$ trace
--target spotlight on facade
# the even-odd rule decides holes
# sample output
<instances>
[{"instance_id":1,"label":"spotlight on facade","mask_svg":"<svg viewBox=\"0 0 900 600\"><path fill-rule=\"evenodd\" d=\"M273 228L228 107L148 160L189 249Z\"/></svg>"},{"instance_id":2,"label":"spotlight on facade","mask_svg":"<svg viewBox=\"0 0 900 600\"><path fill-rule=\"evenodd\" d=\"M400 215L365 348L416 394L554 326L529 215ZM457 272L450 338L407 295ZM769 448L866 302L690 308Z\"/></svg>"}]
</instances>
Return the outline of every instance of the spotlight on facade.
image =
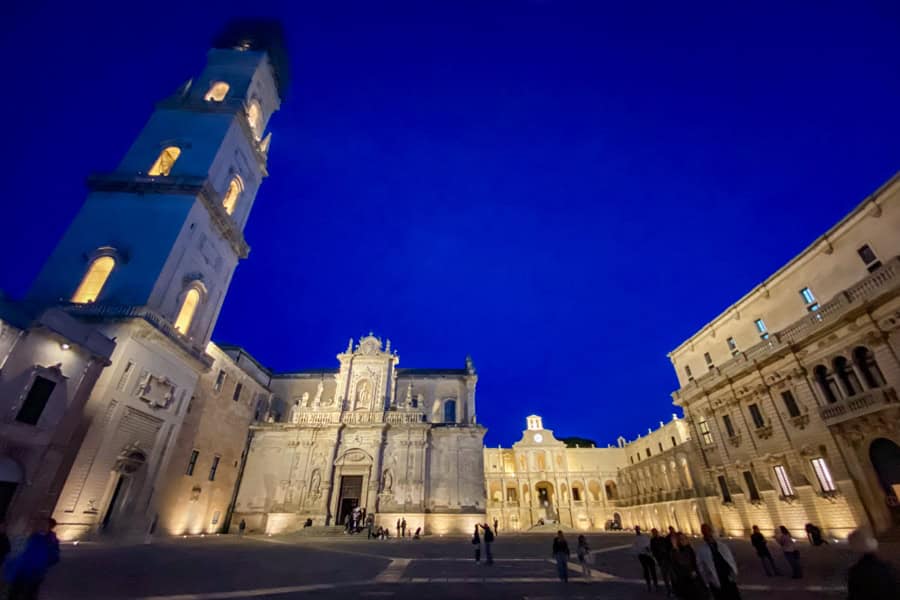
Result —
<instances>
[{"instance_id":1,"label":"spotlight on facade","mask_svg":"<svg viewBox=\"0 0 900 600\"><path fill-rule=\"evenodd\" d=\"M61 349L65 351L69 350L71 348L70 344L64 342L60 344Z\"/></svg>"}]
</instances>

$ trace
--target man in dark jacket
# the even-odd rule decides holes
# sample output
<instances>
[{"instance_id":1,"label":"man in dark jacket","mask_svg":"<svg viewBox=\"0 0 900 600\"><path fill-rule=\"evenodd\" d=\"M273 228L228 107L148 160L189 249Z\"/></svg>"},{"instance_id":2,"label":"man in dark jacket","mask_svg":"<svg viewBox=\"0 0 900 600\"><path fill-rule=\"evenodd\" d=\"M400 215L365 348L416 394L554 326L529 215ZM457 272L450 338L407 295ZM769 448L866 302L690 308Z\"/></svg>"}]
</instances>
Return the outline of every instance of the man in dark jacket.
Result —
<instances>
[{"instance_id":1,"label":"man in dark jacket","mask_svg":"<svg viewBox=\"0 0 900 600\"><path fill-rule=\"evenodd\" d=\"M897 572L892 565L877 556L878 543L868 528L859 528L850 534L848 540L850 549L863 555L848 571L848 600L883 600L896 599L897 591L900 587Z\"/></svg>"},{"instance_id":2,"label":"man in dark jacket","mask_svg":"<svg viewBox=\"0 0 900 600\"><path fill-rule=\"evenodd\" d=\"M52 530L56 524L55 520L48 518L40 518L34 532L27 540L24 550L16 557L7 561L4 567L4 577L9 585L9 600L33 600L37 598L39 589L49 569L59 561L59 542Z\"/></svg>"},{"instance_id":3,"label":"man in dark jacket","mask_svg":"<svg viewBox=\"0 0 900 600\"><path fill-rule=\"evenodd\" d=\"M768 548L765 538L760 531L758 526L753 525L750 541L762 563L767 576L780 575L780 573L776 566Z\"/></svg>"},{"instance_id":4,"label":"man in dark jacket","mask_svg":"<svg viewBox=\"0 0 900 600\"><path fill-rule=\"evenodd\" d=\"M664 582L668 596L672 596L671 575L671 558L672 546L668 538L660 536L657 528L651 528L651 534L650 547L652 555L660 569Z\"/></svg>"},{"instance_id":5,"label":"man in dark jacket","mask_svg":"<svg viewBox=\"0 0 900 600\"><path fill-rule=\"evenodd\" d=\"M485 565L493 565L493 559L491 546L494 540L494 535L489 525L486 523L482 525L484 546L485 550Z\"/></svg>"}]
</instances>

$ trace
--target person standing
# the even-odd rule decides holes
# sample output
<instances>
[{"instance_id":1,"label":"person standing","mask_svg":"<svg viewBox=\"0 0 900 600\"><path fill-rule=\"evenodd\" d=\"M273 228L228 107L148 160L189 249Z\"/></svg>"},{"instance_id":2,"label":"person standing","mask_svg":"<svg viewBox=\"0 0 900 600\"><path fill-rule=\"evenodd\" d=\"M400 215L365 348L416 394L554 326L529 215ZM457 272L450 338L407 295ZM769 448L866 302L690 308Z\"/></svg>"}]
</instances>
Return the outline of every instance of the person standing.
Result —
<instances>
[{"instance_id":1,"label":"person standing","mask_svg":"<svg viewBox=\"0 0 900 600\"><path fill-rule=\"evenodd\" d=\"M564 583L568 583L568 562L570 555L570 550L562 532L560 529L553 541L552 550L552 554L555 559L559 579Z\"/></svg>"},{"instance_id":2,"label":"person standing","mask_svg":"<svg viewBox=\"0 0 900 600\"><path fill-rule=\"evenodd\" d=\"M60 557L59 542L53 530L56 525L56 521L50 518L39 518L35 530L28 539L22 552L16 557L7 561L4 567L4 577L8 584L8 600L35 600L38 596L39 589L50 568L58 562Z\"/></svg>"},{"instance_id":3,"label":"person standing","mask_svg":"<svg viewBox=\"0 0 900 600\"><path fill-rule=\"evenodd\" d=\"M780 575L769 550L767 544L766 539L760 531L758 525L753 525L750 539L751 543L755 550L763 565L765 574L770 577L774 575Z\"/></svg>"},{"instance_id":4,"label":"person standing","mask_svg":"<svg viewBox=\"0 0 900 600\"><path fill-rule=\"evenodd\" d=\"M782 549L786 560L791 568L792 574L792 578L797 579L802 578L802 571L800 563L799 551L796 547L794 540L789 531L784 525L778 527L776 534L776 540Z\"/></svg>"},{"instance_id":5,"label":"person standing","mask_svg":"<svg viewBox=\"0 0 900 600\"><path fill-rule=\"evenodd\" d=\"M634 526L636 537L632 545L632 553L636 555L642 568L644 578L647 584L648 591L652 591L651 586L652 579L653 589L658 589L658 584L656 568L650 545L650 540L647 536L643 534L639 526Z\"/></svg>"},{"instance_id":6,"label":"person standing","mask_svg":"<svg viewBox=\"0 0 900 600\"><path fill-rule=\"evenodd\" d=\"M579 562L581 564L583 576L587 580L591 580L590 557L590 548L584 535L579 535L577 541L577 547L576 551Z\"/></svg>"},{"instance_id":7,"label":"person standing","mask_svg":"<svg viewBox=\"0 0 900 600\"><path fill-rule=\"evenodd\" d=\"M493 565L493 560L491 544L494 542L494 535L489 525L486 523L482 526L484 533L485 563L487 565Z\"/></svg>"},{"instance_id":8,"label":"person standing","mask_svg":"<svg viewBox=\"0 0 900 600\"><path fill-rule=\"evenodd\" d=\"M368 514L366 521L367 535L367 539L373 539L374 518L374 514Z\"/></svg>"},{"instance_id":9,"label":"person standing","mask_svg":"<svg viewBox=\"0 0 900 600\"><path fill-rule=\"evenodd\" d=\"M238 527L240 536L243 536L246 528L246 521L242 518L240 522Z\"/></svg>"},{"instance_id":10,"label":"person standing","mask_svg":"<svg viewBox=\"0 0 900 600\"><path fill-rule=\"evenodd\" d=\"M401 536L404 537L406 536L406 531L407 523L405 519L405 517L403 517L400 522Z\"/></svg>"},{"instance_id":11,"label":"person standing","mask_svg":"<svg viewBox=\"0 0 900 600\"><path fill-rule=\"evenodd\" d=\"M877 556L878 543L868 528L859 528L851 533L848 539L849 545L851 550L862 555L859 560L848 570L848 600L891 600L897 598L897 591L900 587L900 579L896 570L888 563Z\"/></svg>"},{"instance_id":12,"label":"person standing","mask_svg":"<svg viewBox=\"0 0 900 600\"><path fill-rule=\"evenodd\" d=\"M715 539L711 528L708 524L702 524L701 529L703 537L703 542L696 554L699 573L711 591L715 600L739 600L740 596L736 581L738 571L735 559L727 545Z\"/></svg>"},{"instance_id":13,"label":"person standing","mask_svg":"<svg viewBox=\"0 0 900 600\"><path fill-rule=\"evenodd\" d=\"M398 517L398 519L396 523L396 530L397 536L399 539L400 535L400 529L401 521Z\"/></svg>"},{"instance_id":14,"label":"person standing","mask_svg":"<svg viewBox=\"0 0 900 600\"><path fill-rule=\"evenodd\" d=\"M672 596L671 579L671 565L670 560L672 547L668 538L660 536L657 528L652 528L650 544L651 552L655 561L659 567L666 589L667 596Z\"/></svg>"},{"instance_id":15,"label":"person standing","mask_svg":"<svg viewBox=\"0 0 900 600\"><path fill-rule=\"evenodd\" d=\"M821 533L821 529L815 525L811 523L807 523L805 526L805 530L807 534L810 544L815 546L828 545L828 543L823 537Z\"/></svg>"},{"instance_id":16,"label":"person standing","mask_svg":"<svg viewBox=\"0 0 900 600\"><path fill-rule=\"evenodd\" d=\"M496 536L499 532L499 522L497 518L494 518L493 523L493 531Z\"/></svg>"},{"instance_id":17,"label":"person standing","mask_svg":"<svg viewBox=\"0 0 900 600\"><path fill-rule=\"evenodd\" d=\"M481 541L478 529L480 525L476 524L474 527L474 531L471 543L475 546L474 551L474 555L476 564L480 564L481 550Z\"/></svg>"},{"instance_id":18,"label":"person standing","mask_svg":"<svg viewBox=\"0 0 900 600\"><path fill-rule=\"evenodd\" d=\"M685 534L679 532L673 535L673 547L671 559L673 586L676 596L682 600L705 600L708 594L698 570L696 555Z\"/></svg>"}]
</instances>

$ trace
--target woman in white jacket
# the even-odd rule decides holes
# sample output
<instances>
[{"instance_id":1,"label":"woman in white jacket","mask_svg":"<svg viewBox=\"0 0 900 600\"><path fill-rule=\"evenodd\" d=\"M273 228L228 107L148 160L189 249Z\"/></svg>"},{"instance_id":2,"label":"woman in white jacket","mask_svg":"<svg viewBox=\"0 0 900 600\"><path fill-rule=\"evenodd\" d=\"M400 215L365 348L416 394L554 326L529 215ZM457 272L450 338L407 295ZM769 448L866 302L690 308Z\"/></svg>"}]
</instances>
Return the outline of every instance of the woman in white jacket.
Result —
<instances>
[{"instance_id":1,"label":"woman in white jacket","mask_svg":"<svg viewBox=\"0 0 900 600\"><path fill-rule=\"evenodd\" d=\"M703 537L703 543L699 545L696 554L699 573L710 590L715 600L739 600L740 596L736 583L736 578L738 571L735 559L728 546L724 542L716 541L711 528L708 524L703 524L701 530Z\"/></svg>"}]
</instances>

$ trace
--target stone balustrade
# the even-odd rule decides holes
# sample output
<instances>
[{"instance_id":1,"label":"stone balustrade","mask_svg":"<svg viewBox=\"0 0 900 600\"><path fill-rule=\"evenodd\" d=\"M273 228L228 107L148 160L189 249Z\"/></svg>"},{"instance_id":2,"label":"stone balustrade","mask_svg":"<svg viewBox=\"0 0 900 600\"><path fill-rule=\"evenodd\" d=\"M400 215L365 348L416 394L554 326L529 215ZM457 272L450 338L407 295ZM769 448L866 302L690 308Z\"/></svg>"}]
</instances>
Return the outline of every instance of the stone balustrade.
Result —
<instances>
[{"instance_id":1,"label":"stone balustrade","mask_svg":"<svg viewBox=\"0 0 900 600\"><path fill-rule=\"evenodd\" d=\"M838 402L820 407L820 415L825 424L831 426L855 418L882 410L898 403L897 393L892 388L883 388L864 392L844 399Z\"/></svg>"}]
</instances>

